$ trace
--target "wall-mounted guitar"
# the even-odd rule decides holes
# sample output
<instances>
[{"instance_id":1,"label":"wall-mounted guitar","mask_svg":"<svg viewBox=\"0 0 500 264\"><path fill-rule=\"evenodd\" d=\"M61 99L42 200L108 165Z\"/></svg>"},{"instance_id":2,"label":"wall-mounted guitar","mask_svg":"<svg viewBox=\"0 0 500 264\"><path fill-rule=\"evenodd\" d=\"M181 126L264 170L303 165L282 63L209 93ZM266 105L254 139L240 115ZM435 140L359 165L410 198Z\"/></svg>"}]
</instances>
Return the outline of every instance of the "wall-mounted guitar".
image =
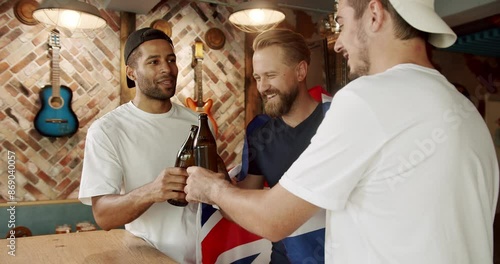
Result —
<instances>
[{"instance_id":1,"label":"wall-mounted guitar","mask_svg":"<svg viewBox=\"0 0 500 264\"><path fill-rule=\"evenodd\" d=\"M52 50L52 61L51 84L43 87L40 91L41 108L35 117L34 124L36 130L44 136L51 137L58 137L69 136L73 134L77 131L79 124L77 117L71 108L72 96L72 90L66 86L60 85L59 76L60 78L59 58L60 42L59 31L55 29L51 31L48 41L49 50Z\"/></svg>"},{"instance_id":2,"label":"wall-mounted guitar","mask_svg":"<svg viewBox=\"0 0 500 264\"><path fill-rule=\"evenodd\" d=\"M210 98L203 102L202 73L203 47L203 43L200 41L196 41L194 46L193 55L193 66L195 69L194 75L196 88L195 93L196 100L190 98L186 98L186 105L194 111L201 113L206 113L208 117L212 124L214 131L216 137L218 134L218 128L216 122L211 113L211 109L213 102Z\"/></svg>"}]
</instances>

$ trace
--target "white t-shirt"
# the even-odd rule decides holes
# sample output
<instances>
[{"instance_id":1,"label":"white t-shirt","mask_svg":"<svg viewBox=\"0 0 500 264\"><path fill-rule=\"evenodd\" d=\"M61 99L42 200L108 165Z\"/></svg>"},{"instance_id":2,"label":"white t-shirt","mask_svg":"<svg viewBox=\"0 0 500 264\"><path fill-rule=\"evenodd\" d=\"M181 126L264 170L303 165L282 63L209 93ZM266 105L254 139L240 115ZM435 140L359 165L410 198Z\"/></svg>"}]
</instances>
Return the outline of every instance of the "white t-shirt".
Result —
<instances>
[{"instance_id":1,"label":"white t-shirt","mask_svg":"<svg viewBox=\"0 0 500 264\"><path fill-rule=\"evenodd\" d=\"M108 113L94 122L88 130L85 146L85 152L79 197L83 204L91 205L91 197L101 195L127 193L154 180L163 169L174 166L177 153L189 133L192 124L197 125L197 114L184 107L172 103L171 111L161 114L151 114L138 109L133 103L129 102ZM198 204L190 204L185 207L172 206L167 202L153 204L144 214L124 227L135 235L145 239L166 254L181 263L195 263L198 231L196 226Z\"/></svg>"},{"instance_id":2,"label":"white t-shirt","mask_svg":"<svg viewBox=\"0 0 500 264\"><path fill-rule=\"evenodd\" d=\"M492 227L498 195L498 164L491 137L482 118L472 103L463 96L437 71L411 64L402 64L376 75L363 77L353 81L335 95L331 106L310 145L282 178L280 184L289 191L305 200L327 210L325 255L327 263L426 264L492 263L493 245Z\"/></svg>"}]
</instances>

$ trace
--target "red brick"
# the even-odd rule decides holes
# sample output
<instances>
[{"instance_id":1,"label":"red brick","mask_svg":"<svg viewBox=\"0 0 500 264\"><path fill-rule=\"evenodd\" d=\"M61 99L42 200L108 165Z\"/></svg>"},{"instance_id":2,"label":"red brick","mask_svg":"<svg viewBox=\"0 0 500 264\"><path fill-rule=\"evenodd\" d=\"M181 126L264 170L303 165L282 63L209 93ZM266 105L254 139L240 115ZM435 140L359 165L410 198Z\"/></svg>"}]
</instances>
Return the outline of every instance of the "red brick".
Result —
<instances>
[{"instance_id":1,"label":"red brick","mask_svg":"<svg viewBox=\"0 0 500 264\"><path fill-rule=\"evenodd\" d=\"M7 83L4 87L5 90L13 97L17 96L19 92L18 91L16 88L9 83Z\"/></svg>"},{"instance_id":2,"label":"red brick","mask_svg":"<svg viewBox=\"0 0 500 264\"><path fill-rule=\"evenodd\" d=\"M4 120L7 116L1 111L0 112L0 121Z\"/></svg>"},{"instance_id":3,"label":"red brick","mask_svg":"<svg viewBox=\"0 0 500 264\"><path fill-rule=\"evenodd\" d=\"M18 130L16 134L16 135L29 145L32 148L36 151L38 151L42 148L41 147L38 143L38 141L33 140L31 137L22 130Z\"/></svg>"},{"instance_id":4,"label":"red brick","mask_svg":"<svg viewBox=\"0 0 500 264\"><path fill-rule=\"evenodd\" d=\"M39 170L37 174L36 174L40 179L49 185L53 187L56 186L57 182L50 177L45 173L43 171Z\"/></svg>"},{"instance_id":5,"label":"red brick","mask_svg":"<svg viewBox=\"0 0 500 264\"><path fill-rule=\"evenodd\" d=\"M0 72L5 72L9 67L9 65L5 62L0 62Z\"/></svg>"},{"instance_id":6,"label":"red brick","mask_svg":"<svg viewBox=\"0 0 500 264\"><path fill-rule=\"evenodd\" d=\"M80 165L82 161L82 159L78 157L74 157L68 165L69 168L74 169L78 167L78 165Z\"/></svg>"},{"instance_id":7,"label":"red brick","mask_svg":"<svg viewBox=\"0 0 500 264\"><path fill-rule=\"evenodd\" d=\"M15 73L17 73L27 66L30 63L35 60L37 56L32 52L29 54L18 63L12 67L11 68L10 70Z\"/></svg>"},{"instance_id":8,"label":"red brick","mask_svg":"<svg viewBox=\"0 0 500 264\"><path fill-rule=\"evenodd\" d=\"M39 178L29 171L28 168L23 164L27 164L26 163L16 162L16 168L17 172L22 174L26 179L34 184L38 183L39 182ZM19 153L16 153L16 157L18 154Z\"/></svg>"},{"instance_id":9,"label":"red brick","mask_svg":"<svg viewBox=\"0 0 500 264\"><path fill-rule=\"evenodd\" d=\"M0 13L5 13L11 9L15 5L16 1L3 1L3 2L0 6Z\"/></svg>"},{"instance_id":10,"label":"red brick","mask_svg":"<svg viewBox=\"0 0 500 264\"><path fill-rule=\"evenodd\" d=\"M34 196L36 200L45 200L49 198L46 196L39 190L34 186L29 183L28 183L24 185L24 189L29 192L32 196Z\"/></svg>"},{"instance_id":11,"label":"red brick","mask_svg":"<svg viewBox=\"0 0 500 264\"><path fill-rule=\"evenodd\" d=\"M77 181L72 182L65 190L58 195L57 199L66 199L74 190L78 188L80 184L79 181L75 180Z\"/></svg>"},{"instance_id":12,"label":"red brick","mask_svg":"<svg viewBox=\"0 0 500 264\"><path fill-rule=\"evenodd\" d=\"M3 144L3 145L7 150L15 152L16 156L16 160L20 162L17 163L27 163L29 159L22 153L20 149L19 149L8 141L4 141Z\"/></svg>"},{"instance_id":13,"label":"red brick","mask_svg":"<svg viewBox=\"0 0 500 264\"><path fill-rule=\"evenodd\" d=\"M79 120L79 123L80 127L85 127L89 122L94 121L95 116L99 113L100 110L96 108L92 108L94 109L90 109L89 114L88 114L83 118Z\"/></svg>"},{"instance_id":14,"label":"red brick","mask_svg":"<svg viewBox=\"0 0 500 264\"><path fill-rule=\"evenodd\" d=\"M62 159L61 160L59 163L63 166L67 166L69 162L73 159L72 154L73 153L68 153L68 155L67 155Z\"/></svg>"},{"instance_id":15,"label":"red brick","mask_svg":"<svg viewBox=\"0 0 500 264\"><path fill-rule=\"evenodd\" d=\"M113 73L115 72L115 68L114 65L113 65L107 60L103 60L102 62L102 66L103 64L105 68L106 67L111 73Z\"/></svg>"},{"instance_id":16,"label":"red brick","mask_svg":"<svg viewBox=\"0 0 500 264\"><path fill-rule=\"evenodd\" d=\"M205 66L204 71L214 84L218 83L219 80L215 74L207 67L206 68Z\"/></svg>"},{"instance_id":17,"label":"red brick","mask_svg":"<svg viewBox=\"0 0 500 264\"><path fill-rule=\"evenodd\" d=\"M107 47L99 38L94 38L93 42L105 55L109 60L113 60L115 56L114 55Z\"/></svg>"},{"instance_id":18,"label":"red brick","mask_svg":"<svg viewBox=\"0 0 500 264\"><path fill-rule=\"evenodd\" d=\"M24 108L28 110L32 113L36 114L38 111L39 106L36 106L29 101L25 96L19 96L17 99L17 101L21 103L24 107Z\"/></svg>"},{"instance_id":19,"label":"red brick","mask_svg":"<svg viewBox=\"0 0 500 264\"><path fill-rule=\"evenodd\" d=\"M66 148L61 148L56 154L49 159L49 162L52 164L58 163L67 153L68 152Z\"/></svg>"},{"instance_id":20,"label":"red brick","mask_svg":"<svg viewBox=\"0 0 500 264\"><path fill-rule=\"evenodd\" d=\"M39 65L41 65L39 66L43 65L49 61L49 58L47 56L43 56L43 55L39 57L35 62Z\"/></svg>"},{"instance_id":21,"label":"red brick","mask_svg":"<svg viewBox=\"0 0 500 264\"><path fill-rule=\"evenodd\" d=\"M39 34L34 38L31 40L32 44L36 47L38 47L40 44L45 43L48 41L48 35L46 34ZM48 46L44 46L46 45L39 47L42 48L48 52Z\"/></svg>"},{"instance_id":22,"label":"red brick","mask_svg":"<svg viewBox=\"0 0 500 264\"><path fill-rule=\"evenodd\" d=\"M71 182L71 180L70 179L66 177L66 178L59 183L54 189L59 192L62 192Z\"/></svg>"},{"instance_id":23,"label":"red brick","mask_svg":"<svg viewBox=\"0 0 500 264\"><path fill-rule=\"evenodd\" d=\"M17 139L16 139L14 143L18 148L24 151L27 149L27 145L23 142Z\"/></svg>"}]
</instances>

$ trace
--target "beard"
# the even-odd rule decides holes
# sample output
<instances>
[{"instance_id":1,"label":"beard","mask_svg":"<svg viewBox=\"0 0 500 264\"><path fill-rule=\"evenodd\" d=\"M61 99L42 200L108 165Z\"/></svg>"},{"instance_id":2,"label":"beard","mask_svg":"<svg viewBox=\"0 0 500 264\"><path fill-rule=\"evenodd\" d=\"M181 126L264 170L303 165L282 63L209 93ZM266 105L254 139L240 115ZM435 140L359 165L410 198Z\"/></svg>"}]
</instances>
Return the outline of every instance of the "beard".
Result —
<instances>
[{"instance_id":1,"label":"beard","mask_svg":"<svg viewBox=\"0 0 500 264\"><path fill-rule=\"evenodd\" d=\"M298 93L298 87L295 87L287 93L282 93L276 89L270 89L265 92L262 96L265 105L264 110L265 113L273 118L279 117L288 113L297 97ZM266 95L275 93L277 98L279 99L273 98L273 102L269 102Z\"/></svg>"},{"instance_id":2,"label":"beard","mask_svg":"<svg viewBox=\"0 0 500 264\"><path fill-rule=\"evenodd\" d=\"M359 41L361 47L359 50L359 65L355 65L351 68L350 66L349 69L349 73L348 77L351 81L359 77L368 75L369 71L371 67L371 63L369 60L367 45L368 45L367 35L364 30L360 29L357 34L357 38Z\"/></svg>"},{"instance_id":3,"label":"beard","mask_svg":"<svg viewBox=\"0 0 500 264\"><path fill-rule=\"evenodd\" d=\"M176 81L176 77L174 76L161 76L157 79L166 78L171 78L173 83L172 88L168 88L165 92L162 88L161 89L154 79L147 79L139 76L137 79L138 85L138 87L142 87L140 89L143 94L148 97L152 99L161 100L167 100L174 96L175 94Z\"/></svg>"}]
</instances>

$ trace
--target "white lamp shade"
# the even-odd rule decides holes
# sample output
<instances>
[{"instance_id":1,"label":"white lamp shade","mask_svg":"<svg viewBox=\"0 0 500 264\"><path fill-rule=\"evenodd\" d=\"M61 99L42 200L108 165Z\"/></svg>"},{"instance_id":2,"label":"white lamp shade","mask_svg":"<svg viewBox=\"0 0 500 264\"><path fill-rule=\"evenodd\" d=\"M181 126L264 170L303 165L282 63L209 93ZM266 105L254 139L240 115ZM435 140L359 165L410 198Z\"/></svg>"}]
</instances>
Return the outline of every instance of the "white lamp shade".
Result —
<instances>
[{"instance_id":1,"label":"white lamp shade","mask_svg":"<svg viewBox=\"0 0 500 264\"><path fill-rule=\"evenodd\" d=\"M75 0L47 0L42 2L38 8L33 11L33 17L40 22L50 26L63 27L72 30L78 29L85 30L98 29L102 28L106 25L106 21L101 17L97 8L89 4Z\"/></svg>"},{"instance_id":2,"label":"white lamp shade","mask_svg":"<svg viewBox=\"0 0 500 264\"><path fill-rule=\"evenodd\" d=\"M229 16L229 21L236 27L241 30L245 32L252 33L261 32L275 27L285 19L285 14L278 9L274 4L270 2L258 1L254 1L250 2L245 2L238 6L234 13Z\"/></svg>"}]
</instances>

